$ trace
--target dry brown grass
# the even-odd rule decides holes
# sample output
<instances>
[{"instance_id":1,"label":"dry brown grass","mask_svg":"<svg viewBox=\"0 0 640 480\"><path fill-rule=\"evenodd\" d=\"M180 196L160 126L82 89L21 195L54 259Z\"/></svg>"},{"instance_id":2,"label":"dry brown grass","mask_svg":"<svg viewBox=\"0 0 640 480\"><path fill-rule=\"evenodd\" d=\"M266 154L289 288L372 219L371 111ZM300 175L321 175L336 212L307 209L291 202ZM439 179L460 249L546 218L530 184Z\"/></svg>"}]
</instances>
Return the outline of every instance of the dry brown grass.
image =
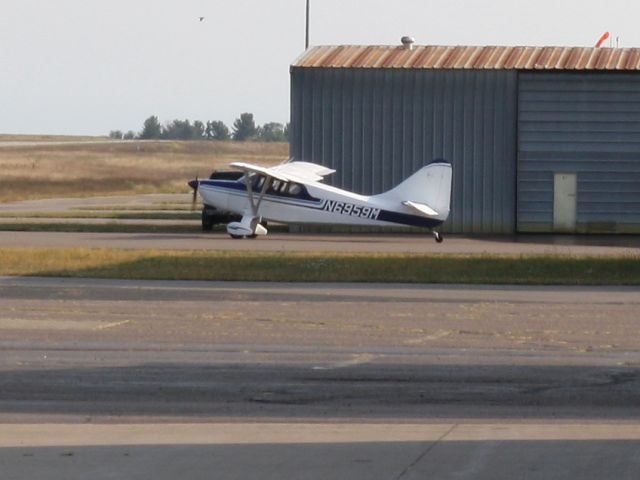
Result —
<instances>
[{"instance_id":1,"label":"dry brown grass","mask_svg":"<svg viewBox=\"0 0 640 480\"><path fill-rule=\"evenodd\" d=\"M273 166L288 157L288 143L224 142L197 141L187 142L132 142L35 146L5 146L0 149L0 202L28 199L119 194L189 192L186 182L196 176L208 177L212 170L227 168L229 162L244 161Z\"/></svg>"},{"instance_id":2,"label":"dry brown grass","mask_svg":"<svg viewBox=\"0 0 640 480\"><path fill-rule=\"evenodd\" d=\"M102 141L109 140L109 137L103 136L81 136L59 135L40 135L18 134L0 134L0 142L67 142L90 141Z\"/></svg>"}]
</instances>

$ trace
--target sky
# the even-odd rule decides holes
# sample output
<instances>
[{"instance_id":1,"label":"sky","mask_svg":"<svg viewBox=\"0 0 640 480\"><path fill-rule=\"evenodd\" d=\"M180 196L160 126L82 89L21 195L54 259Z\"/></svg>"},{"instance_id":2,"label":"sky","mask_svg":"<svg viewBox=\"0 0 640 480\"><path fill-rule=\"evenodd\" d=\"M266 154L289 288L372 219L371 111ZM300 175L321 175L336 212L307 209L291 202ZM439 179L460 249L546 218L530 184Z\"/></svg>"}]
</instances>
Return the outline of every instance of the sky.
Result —
<instances>
[{"instance_id":1,"label":"sky","mask_svg":"<svg viewBox=\"0 0 640 480\"><path fill-rule=\"evenodd\" d=\"M0 0L0 133L104 135L115 129L139 131L145 118L156 114L163 123L174 119L223 120L229 127L242 112L252 112L258 124L289 121L289 65L304 51L305 25L305 0ZM621 47L640 46L640 29L636 28L640 12L640 1L548 0L444 0L311 0L310 45L370 44L375 45L399 44L400 37L411 34L419 45L530 45L593 46L603 32L610 31L614 44L617 36Z\"/></svg>"}]
</instances>

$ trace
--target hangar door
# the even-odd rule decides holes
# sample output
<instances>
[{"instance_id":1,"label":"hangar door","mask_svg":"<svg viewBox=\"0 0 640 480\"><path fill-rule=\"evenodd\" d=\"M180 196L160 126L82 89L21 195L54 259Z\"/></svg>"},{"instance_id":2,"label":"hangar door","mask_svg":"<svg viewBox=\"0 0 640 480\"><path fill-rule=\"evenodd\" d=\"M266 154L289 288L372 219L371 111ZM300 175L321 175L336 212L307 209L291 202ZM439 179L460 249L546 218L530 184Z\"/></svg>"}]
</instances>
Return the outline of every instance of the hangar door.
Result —
<instances>
[{"instance_id":1,"label":"hangar door","mask_svg":"<svg viewBox=\"0 0 640 480\"><path fill-rule=\"evenodd\" d=\"M640 232L640 75L633 73L572 73L520 72L518 86L517 230L521 232L567 232L590 233Z\"/></svg>"}]
</instances>

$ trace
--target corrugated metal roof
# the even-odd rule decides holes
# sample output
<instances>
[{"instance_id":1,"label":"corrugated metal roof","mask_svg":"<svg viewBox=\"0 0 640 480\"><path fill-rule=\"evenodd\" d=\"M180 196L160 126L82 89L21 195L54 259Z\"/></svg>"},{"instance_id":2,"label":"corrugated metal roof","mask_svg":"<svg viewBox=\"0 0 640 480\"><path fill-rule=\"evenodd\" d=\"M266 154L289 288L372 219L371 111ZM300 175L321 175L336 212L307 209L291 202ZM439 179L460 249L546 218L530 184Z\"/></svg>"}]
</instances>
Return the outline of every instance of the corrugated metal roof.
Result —
<instances>
[{"instance_id":1,"label":"corrugated metal roof","mask_svg":"<svg viewBox=\"0 0 640 480\"><path fill-rule=\"evenodd\" d=\"M640 48L602 48L568 47L450 46L415 46L411 49L407 49L402 46L316 46L307 50L294 62L293 67L317 68L378 68L401 69L433 69L556 70L640 70Z\"/></svg>"}]
</instances>

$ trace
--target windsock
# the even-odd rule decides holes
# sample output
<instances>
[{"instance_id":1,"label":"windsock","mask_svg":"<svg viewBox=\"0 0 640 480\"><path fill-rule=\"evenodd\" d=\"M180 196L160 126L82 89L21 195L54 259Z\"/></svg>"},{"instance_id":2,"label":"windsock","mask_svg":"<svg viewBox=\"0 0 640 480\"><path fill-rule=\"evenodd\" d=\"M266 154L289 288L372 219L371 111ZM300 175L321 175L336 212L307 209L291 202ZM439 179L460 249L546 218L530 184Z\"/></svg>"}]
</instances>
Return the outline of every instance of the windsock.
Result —
<instances>
[{"instance_id":1,"label":"windsock","mask_svg":"<svg viewBox=\"0 0 640 480\"><path fill-rule=\"evenodd\" d=\"M598 41L595 46L595 48L600 48L605 41L609 38L610 34L608 31L602 35Z\"/></svg>"}]
</instances>

